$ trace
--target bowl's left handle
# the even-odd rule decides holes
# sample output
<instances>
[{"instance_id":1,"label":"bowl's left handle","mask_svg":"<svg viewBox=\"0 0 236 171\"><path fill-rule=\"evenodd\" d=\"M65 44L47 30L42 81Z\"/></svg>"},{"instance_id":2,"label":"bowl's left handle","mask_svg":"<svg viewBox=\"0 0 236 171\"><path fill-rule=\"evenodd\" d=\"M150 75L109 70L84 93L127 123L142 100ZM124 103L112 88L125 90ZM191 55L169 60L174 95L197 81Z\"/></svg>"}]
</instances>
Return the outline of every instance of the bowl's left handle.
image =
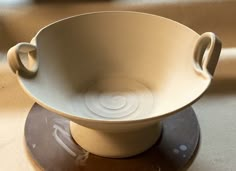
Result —
<instances>
[{"instance_id":1,"label":"bowl's left handle","mask_svg":"<svg viewBox=\"0 0 236 171\"><path fill-rule=\"evenodd\" d=\"M196 45L195 48L194 54L195 64L195 69L196 71L204 76L206 76L212 78L214 74L216 66L218 62L221 50L221 43L220 39L213 33L211 32L207 32L203 34L202 34L198 40ZM204 55L205 51L206 51L207 47L209 47L207 52L206 55Z\"/></svg>"},{"instance_id":2,"label":"bowl's left handle","mask_svg":"<svg viewBox=\"0 0 236 171\"><path fill-rule=\"evenodd\" d=\"M9 62L10 67L14 73L18 73L20 75L25 77L29 77L33 76L37 73L38 69L38 61L36 53L37 48L36 47L36 46L29 43L27 43L23 42L25 43L20 43L10 48L7 54L8 64ZM22 61L21 55L25 55L23 54L28 55L28 66L25 66Z\"/></svg>"}]
</instances>

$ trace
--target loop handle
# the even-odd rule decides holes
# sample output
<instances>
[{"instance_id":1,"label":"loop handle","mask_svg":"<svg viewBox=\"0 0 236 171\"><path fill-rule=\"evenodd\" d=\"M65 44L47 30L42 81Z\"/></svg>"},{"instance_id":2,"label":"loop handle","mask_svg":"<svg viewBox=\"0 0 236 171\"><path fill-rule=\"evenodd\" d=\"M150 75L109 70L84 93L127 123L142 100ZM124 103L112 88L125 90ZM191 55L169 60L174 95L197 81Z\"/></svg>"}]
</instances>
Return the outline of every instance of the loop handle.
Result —
<instances>
[{"instance_id":1,"label":"loop handle","mask_svg":"<svg viewBox=\"0 0 236 171\"><path fill-rule=\"evenodd\" d=\"M38 62L36 52L36 46L33 45L29 43L20 43L14 46L15 47L10 48L7 54L8 64L9 62L10 67L14 73L17 73L22 76L27 77L32 76L36 74L38 69ZM24 66L20 57L23 54L27 54L28 56L28 61L29 65L28 67Z\"/></svg>"},{"instance_id":2,"label":"loop handle","mask_svg":"<svg viewBox=\"0 0 236 171\"><path fill-rule=\"evenodd\" d=\"M221 42L219 38L213 33L209 32L205 32L207 33L202 34L198 40L196 45L195 48L194 53L195 69L198 73L202 74L211 78L213 77L215 70L216 66L218 62L221 50ZM209 46L208 52L206 56L204 56L204 54L208 46Z\"/></svg>"}]
</instances>

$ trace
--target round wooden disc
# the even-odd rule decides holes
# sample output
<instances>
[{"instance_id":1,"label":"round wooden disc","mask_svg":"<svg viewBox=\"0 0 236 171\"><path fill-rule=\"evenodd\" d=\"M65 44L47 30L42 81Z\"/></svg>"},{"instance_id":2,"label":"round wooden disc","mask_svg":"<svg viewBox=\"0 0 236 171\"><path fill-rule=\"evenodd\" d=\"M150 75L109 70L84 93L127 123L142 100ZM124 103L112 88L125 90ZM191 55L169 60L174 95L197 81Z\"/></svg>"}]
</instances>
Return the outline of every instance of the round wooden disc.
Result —
<instances>
[{"instance_id":1,"label":"round wooden disc","mask_svg":"<svg viewBox=\"0 0 236 171\"><path fill-rule=\"evenodd\" d=\"M149 170L162 171L172 171L186 169L192 162L198 149L200 137L200 130L197 118L192 108L189 107L167 118L162 121L163 127L162 135L155 145L145 152L133 157L121 159L117 159L105 158L90 154L83 149L77 144L74 141L71 136L69 128L69 120L64 118L45 109L37 104L34 104L27 118L25 125L25 137L28 150L35 161L45 170L70 171L68 170L99 171L145 171Z\"/></svg>"}]
</instances>

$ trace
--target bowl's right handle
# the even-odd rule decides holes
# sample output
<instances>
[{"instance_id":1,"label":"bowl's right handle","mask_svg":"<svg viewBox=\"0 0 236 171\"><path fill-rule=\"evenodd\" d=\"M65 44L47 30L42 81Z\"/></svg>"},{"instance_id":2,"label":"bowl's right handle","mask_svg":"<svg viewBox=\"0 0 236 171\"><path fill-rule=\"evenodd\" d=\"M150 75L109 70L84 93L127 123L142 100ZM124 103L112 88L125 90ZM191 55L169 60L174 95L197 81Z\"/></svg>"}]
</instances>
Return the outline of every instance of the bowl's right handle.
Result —
<instances>
[{"instance_id":1,"label":"bowl's right handle","mask_svg":"<svg viewBox=\"0 0 236 171\"><path fill-rule=\"evenodd\" d=\"M30 77L36 74L38 69L38 61L37 57L36 52L37 49L35 45L29 43L25 43L25 42L23 43L19 43L8 50L7 57L9 65L13 72L25 77ZM30 66L26 67L21 60L21 57L19 57L23 54L27 54L28 56L28 62Z\"/></svg>"},{"instance_id":2,"label":"bowl's right handle","mask_svg":"<svg viewBox=\"0 0 236 171\"><path fill-rule=\"evenodd\" d=\"M221 50L222 45L220 40L214 33L210 32L205 32L207 33L203 33L198 40L194 51L195 70L199 73L205 76L212 78L214 74L216 66L218 62ZM204 58L204 54L208 46L209 46L208 52L206 56Z\"/></svg>"}]
</instances>

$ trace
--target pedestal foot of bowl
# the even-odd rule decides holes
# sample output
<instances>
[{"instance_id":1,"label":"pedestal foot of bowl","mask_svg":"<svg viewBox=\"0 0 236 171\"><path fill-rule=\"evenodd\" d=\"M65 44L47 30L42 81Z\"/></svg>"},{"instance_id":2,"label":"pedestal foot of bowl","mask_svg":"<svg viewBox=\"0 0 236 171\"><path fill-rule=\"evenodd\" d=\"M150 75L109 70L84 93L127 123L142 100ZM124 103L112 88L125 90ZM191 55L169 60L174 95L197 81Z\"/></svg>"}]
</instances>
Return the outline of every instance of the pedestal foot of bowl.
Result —
<instances>
[{"instance_id":1,"label":"pedestal foot of bowl","mask_svg":"<svg viewBox=\"0 0 236 171\"><path fill-rule=\"evenodd\" d=\"M128 157L136 155L143 152L153 146L156 142L160 136L161 132L161 124L158 122L155 124L138 129L119 132L117 132L106 130L96 130L84 127L73 122L70 122L70 126L71 134L74 139L81 147L90 152L97 155L105 157L118 158Z\"/></svg>"}]
</instances>

